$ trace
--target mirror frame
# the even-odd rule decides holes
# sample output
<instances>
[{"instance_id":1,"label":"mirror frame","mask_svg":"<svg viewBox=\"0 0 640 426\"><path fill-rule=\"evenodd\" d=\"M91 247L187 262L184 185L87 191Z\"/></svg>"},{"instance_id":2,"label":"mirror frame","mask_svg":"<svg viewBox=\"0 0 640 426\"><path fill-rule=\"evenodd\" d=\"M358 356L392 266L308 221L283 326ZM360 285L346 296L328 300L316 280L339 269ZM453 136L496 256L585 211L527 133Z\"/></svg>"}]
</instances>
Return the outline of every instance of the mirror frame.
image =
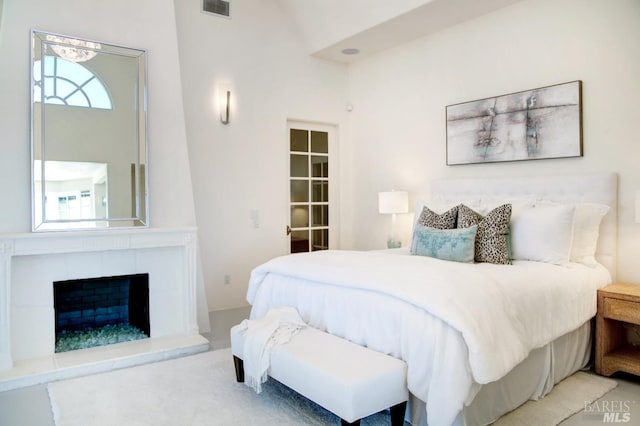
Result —
<instances>
[{"instance_id":1,"label":"mirror frame","mask_svg":"<svg viewBox=\"0 0 640 426\"><path fill-rule=\"evenodd\" d=\"M149 227L148 141L147 94L147 50L132 48L65 35L33 29L31 30L30 85L31 140L31 192L32 232L83 230L101 230ZM74 42L99 44L99 53L103 54L129 57L138 61L138 71L133 96L137 117L135 117L137 138L136 155L135 170L131 170L134 176L132 184L133 189L131 210L136 212L129 217L112 217L80 219L47 219L45 204L45 163L46 159L45 110L43 87L38 88L35 83L34 74L34 66L38 52L42 59L47 45L59 45L73 48L78 46L68 42L68 40ZM42 220L37 223L36 206L36 193L36 145L38 143L42 158L39 171L41 178L40 198L39 203L42 207L41 216ZM36 123L35 108L40 108L42 118ZM40 102L35 104L35 90L40 90ZM106 226L91 226L94 222L106 223ZM54 41L47 40L47 36L60 38Z\"/></svg>"}]
</instances>

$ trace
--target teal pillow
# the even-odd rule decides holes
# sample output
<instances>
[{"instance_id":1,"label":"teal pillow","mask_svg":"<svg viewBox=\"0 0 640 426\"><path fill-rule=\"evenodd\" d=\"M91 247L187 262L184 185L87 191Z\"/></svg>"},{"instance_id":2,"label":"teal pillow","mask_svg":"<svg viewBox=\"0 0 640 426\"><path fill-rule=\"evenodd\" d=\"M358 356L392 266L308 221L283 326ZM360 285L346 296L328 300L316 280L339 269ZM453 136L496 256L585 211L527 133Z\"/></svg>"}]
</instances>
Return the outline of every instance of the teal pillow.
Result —
<instances>
[{"instance_id":1,"label":"teal pillow","mask_svg":"<svg viewBox=\"0 0 640 426\"><path fill-rule=\"evenodd\" d=\"M415 228L411 249L411 254L432 257L444 260L469 263L474 263L475 245L475 239L478 226L476 225L470 227L457 229L438 229L427 227L418 223Z\"/></svg>"}]
</instances>

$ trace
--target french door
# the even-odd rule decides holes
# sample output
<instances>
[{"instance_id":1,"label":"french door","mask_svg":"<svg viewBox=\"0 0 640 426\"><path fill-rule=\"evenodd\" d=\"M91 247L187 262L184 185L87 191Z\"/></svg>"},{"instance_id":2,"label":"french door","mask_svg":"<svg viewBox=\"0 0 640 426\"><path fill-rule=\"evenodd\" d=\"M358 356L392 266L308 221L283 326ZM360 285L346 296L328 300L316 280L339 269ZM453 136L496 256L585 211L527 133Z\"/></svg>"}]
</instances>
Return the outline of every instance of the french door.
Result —
<instances>
[{"instance_id":1,"label":"french door","mask_svg":"<svg viewBox=\"0 0 640 426\"><path fill-rule=\"evenodd\" d=\"M334 239L337 213L336 193L334 172L335 128L331 126L297 122L288 122L288 129L290 167L289 170L289 204L290 220L287 230L290 240L290 253L325 250L336 246Z\"/></svg>"}]
</instances>

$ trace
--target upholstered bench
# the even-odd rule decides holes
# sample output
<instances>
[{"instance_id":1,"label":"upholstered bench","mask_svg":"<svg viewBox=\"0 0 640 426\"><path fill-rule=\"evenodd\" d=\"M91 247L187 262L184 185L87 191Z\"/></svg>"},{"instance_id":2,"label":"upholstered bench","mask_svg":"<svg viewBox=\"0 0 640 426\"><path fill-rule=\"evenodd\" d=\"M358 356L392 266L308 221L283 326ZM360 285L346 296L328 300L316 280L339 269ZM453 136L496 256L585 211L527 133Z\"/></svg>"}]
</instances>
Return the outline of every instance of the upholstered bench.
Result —
<instances>
[{"instance_id":1,"label":"upholstered bench","mask_svg":"<svg viewBox=\"0 0 640 426\"><path fill-rule=\"evenodd\" d=\"M342 418L342 425L358 425L361 419L390 407L392 425L399 426L403 424L408 396L406 381L407 366L403 361L358 345L348 341L313 328L307 327L296 334L288 343L276 346L272 349L269 376ZM239 333L239 325L231 328L231 343L238 382L244 382L243 352L245 336Z\"/></svg>"}]
</instances>

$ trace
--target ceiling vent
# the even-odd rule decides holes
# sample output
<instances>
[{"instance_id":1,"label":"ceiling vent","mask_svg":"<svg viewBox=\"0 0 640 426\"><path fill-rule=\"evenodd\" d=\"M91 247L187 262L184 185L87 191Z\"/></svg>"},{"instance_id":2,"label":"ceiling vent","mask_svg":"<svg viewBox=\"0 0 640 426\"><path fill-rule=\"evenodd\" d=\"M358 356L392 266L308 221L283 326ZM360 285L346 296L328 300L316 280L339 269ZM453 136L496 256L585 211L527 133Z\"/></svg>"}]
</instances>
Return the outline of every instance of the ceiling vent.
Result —
<instances>
[{"instance_id":1,"label":"ceiling vent","mask_svg":"<svg viewBox=\"0 0 640 426\"><path fill-rule=\"evenodd\" d=\"M224 17L230 18L230 0L224 1L226 0L202 0L202 11Z\"/></svg>"}]
</instances>

